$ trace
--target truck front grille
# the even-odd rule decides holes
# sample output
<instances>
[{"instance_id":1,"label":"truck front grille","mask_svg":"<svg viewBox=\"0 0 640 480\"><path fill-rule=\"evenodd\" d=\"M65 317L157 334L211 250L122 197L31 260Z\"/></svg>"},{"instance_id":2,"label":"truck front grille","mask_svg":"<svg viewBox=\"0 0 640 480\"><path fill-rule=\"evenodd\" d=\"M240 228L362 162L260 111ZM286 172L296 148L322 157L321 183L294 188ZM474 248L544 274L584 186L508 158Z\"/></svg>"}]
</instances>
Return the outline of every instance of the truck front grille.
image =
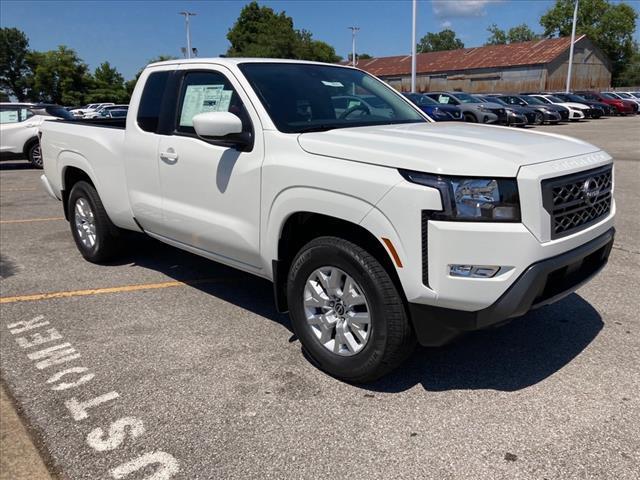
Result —
<instances>
[{"instance_id":1,"label":"truck front grille","mask_svg":"<svg viewBox=\"0 0 640 480\"><path fill-rule=\"evenodd\" d=\"M596 222L610 212L612 200L612 166L608 165L599 168L542 181L543 206L551 217L551 239L559 238L576 232L583 229Z\"/></svg>"}]
</instances>

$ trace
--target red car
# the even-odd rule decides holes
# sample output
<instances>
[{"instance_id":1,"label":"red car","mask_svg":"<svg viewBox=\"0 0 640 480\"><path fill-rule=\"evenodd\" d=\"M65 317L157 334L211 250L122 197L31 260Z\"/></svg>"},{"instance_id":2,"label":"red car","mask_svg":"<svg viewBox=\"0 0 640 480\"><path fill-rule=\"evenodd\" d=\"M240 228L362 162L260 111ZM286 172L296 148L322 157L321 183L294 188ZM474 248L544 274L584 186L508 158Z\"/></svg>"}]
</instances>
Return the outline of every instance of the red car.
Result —
<instances>
[{"instance_id":1,"label":"red car","mask_svg":"<svg viewBox=\"0 0 640 480\"><path fill-rule=\"evenodd\" d=\"M574 92L577 94L589 100L605 103L615 108L618 114L622 115L633 114L637 113L638 109L638 105L630 101L618 99L605 93L591 92Z\"/></svg>"}]
</instances>

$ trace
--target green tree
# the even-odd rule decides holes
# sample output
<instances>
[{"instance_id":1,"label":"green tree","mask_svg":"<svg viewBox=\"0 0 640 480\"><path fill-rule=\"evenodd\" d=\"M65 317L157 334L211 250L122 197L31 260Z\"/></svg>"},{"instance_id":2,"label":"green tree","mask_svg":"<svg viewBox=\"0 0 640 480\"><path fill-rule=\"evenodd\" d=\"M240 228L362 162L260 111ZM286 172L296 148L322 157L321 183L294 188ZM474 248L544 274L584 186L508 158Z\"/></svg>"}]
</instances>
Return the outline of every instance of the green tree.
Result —
<instances>
[{"instance_id":1,"label":"green tree","mask_svg":"<svg viewBox=\"0 0 640 480\"><path fill-rule=\"evenodd\" d=\"M617 84L619 77L634 54L634 44L633 37L636 27L636 22L638 15L632 7L625 3L613 3L608 0L580 0L577 21L577 34L585 34L600 47L612 62L613 72L613 83ZM541 17L540 24L545 29L544 36L571 36L573 12L575 4L573 0L556 0L555 4Z\"/></svg>"},{"instance_id":2,"label":"green tree","mask_svg":"<svg viewBox=\"0 0 640 480\"><path fill-rule=\"evenodd\" d=\"M146 65L137 72L134 78L125 82L125 89L129 98L132 94L136 84ZM173 60L177 59L177 57L169 55L160 55L153 58L148 61L147 64L155 63L164 61Z\"/></svg>"},{"instance_id":3,"label":"green tree","mask_svg":"<svg viewBox=\"0 0 640 480\"><path fill-rule=\"evenodd\" d=\"M0 28L0 89L7 95L13 94L19 102L26 100L26 96L28 84L28 77L30 73L28 61L29 49L29 43L28 39L24 33L16 28Z\"/></svg>"},{"instance_id":4,"label":"green tree","mask_svg":"<svg viewBox=\"0 0 640 480\"><path fill-rule=\"evenodd\" d=\"M640 49L637 43L634 46L634 51L628 62L622 70L617 80L617 86L625 86L636 87L640 85Z\"/></svg>"},{"instance_id":5,"label":"green tree","mask_svg":"<svg viewBox=\"0 0 640 480\"><path fill-rule=\"evenodd\" d=\"M430 32L421 38L417 46L418 53L448 50L452 50L464 48L464 43L458 38L453 30L449 29L445 29L435 34Z\"/></svg>"},{"instance_id":6,"label":"green tree","mask_svg":"<svg viewBox=\"0 0 640 480\"><path fill-rule=\"evenodd\" d=\"M529 41L536 40L539 36L525 23L523 23L514 27L510 28L507 34L507 39L508 43L516 43Z\"/></svg>"},{"instance_id":7,"label":"green tree","mask_svg":"<svg viewBox=\"0 0 640 480\"><path fill-rule=\"evenodd\" d=\"M539 38L537 34L525 23L519 25L511 28L507 31L500 29L495 23L486 29L491 34L485 45L498 45L510 43L516 43L530 41Z\"/></svg>"},{"instance_id":8,"label":"green tree","mask_svg":"<svg viewBox=\"0 0 640 480\"><path fill-rule=\"evenodd\" d=\"M505 31L501 29L494 23L487 28L487 31L491 34L487 41L484 45L501 45L507 43L507 35Z\"/></svg>"},{"instance_id":9,"label":"green tree","mask_svg":"<svg viewBox=\"0 0 640 480\"><path fill-rule=\"evenodd\" d=\"M82 104L93 80L88 73L88 68L77 55L75 51L65 46L59 46L57 50L42 52L31 52L27 59L33 74L29 87L29 96L32 100L52 102L67 105L77 105Z\"/></svg>"},{"instance_id":10,"label":"green tree","mask_svg":"<svg viewBox=\"0 0 640 480\"><path fill-rule=\"evenodd\" d=\"M124 83L124 79L120 73L107 62L103 62L95 71L92 80L92 84L85 100L88 103L93 103L109 101L119 103L126 101L129 96Z\"/></svg>"},{"instance_id":11,"label":"green tree","mask_svg":"<svg viewBox=\"0 0 640 480\"><path fill-rule=\"evenodd\" d=\"M325 42L314 40L311 32L304 30L295 30L293 20L283 12L277 13L271 8L259 5L255 0L244 7L235 23L228 33L227 38L231 45L225 55L232 57L261 57L301 59L328 62L338 62L341 58L336 53L334 48Z\"/></svg>"},{"instance_id":12,"label":"green tree","mask_svg":"<svg viewBox=\"0 0 640 480\"><path fill-rule=\"evenodd\" d=\"M340 61L341 57L337 55L334 48L325 42L321 41L313 40L311 33L305 30L296 31L297 38L293 53L293 58L297 59L317 61L321 62L334 63Z\"/></svg>"},{"instance_id":13,"label":"green tree","mask_svg":"<svg viewBox=\"0 0 640 480\"><path fill-rule=\"evenodd\" d=\"M292 18L287 16L285 12L275 13L273 9L259 5L255 0L244 7L232 28L228 31L227 38L231 45L227 52L227 56L234 57L242 56L251 57L294 58L294 50L299 40L299 36L294 29Z\"/></svg>"},{"instance_id":14,"label":"green tree","mask_svg":"<svg viewBox=\"0 0 640 480\"><path fill-rule=\"evenodd\" d=\"M365 53L360 54L356 53L356 59L357 61L362 60L366 60L374 58L372 55ZM347 57L347 59L350 63L352 59L352 55L350 52Z\"/></svg>"}]
</instances>

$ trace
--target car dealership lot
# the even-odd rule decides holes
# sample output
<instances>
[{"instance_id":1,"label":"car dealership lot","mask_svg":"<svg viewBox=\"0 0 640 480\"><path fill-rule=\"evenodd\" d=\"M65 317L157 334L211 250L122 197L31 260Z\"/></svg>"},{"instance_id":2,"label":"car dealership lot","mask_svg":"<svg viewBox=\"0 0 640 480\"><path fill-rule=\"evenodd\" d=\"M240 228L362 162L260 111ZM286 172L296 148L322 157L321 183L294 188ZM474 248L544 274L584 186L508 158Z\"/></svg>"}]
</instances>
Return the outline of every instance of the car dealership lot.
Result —
<instances>
[{"instance_id":1,"label":"car dealership lot","mask_svg":"<svg viewBox=\"0 0 640 480\"><path fill-rule=\"evenodd\" d=\"M37 171L20 162L0 163L1 282L0 364L2 379L52 471L64 478L143 478L163 464L169 478L391 478L635 478L640 464L640 372L639 308L640 222L637 212L640 202L640 117L604 119L535 129L580 137L604 148L616 159L617 237L608 268L591 283L561 302L535 312L500 329L476 333L441 349L419 349L406 365L374 385L352 386L323 375L302 357L286 316L274 312L271 284L147 239L133 239L130 254L115 265L99 266L85 262L75 248L60 206L40 190ZM36 352L57 344L65 354L57 360ZM128 434L119 437L108 429L114 423ZM34 346L37 338L55 340ZM93 406L80 407L94 398Z\"/></svg>"}]
</instances>

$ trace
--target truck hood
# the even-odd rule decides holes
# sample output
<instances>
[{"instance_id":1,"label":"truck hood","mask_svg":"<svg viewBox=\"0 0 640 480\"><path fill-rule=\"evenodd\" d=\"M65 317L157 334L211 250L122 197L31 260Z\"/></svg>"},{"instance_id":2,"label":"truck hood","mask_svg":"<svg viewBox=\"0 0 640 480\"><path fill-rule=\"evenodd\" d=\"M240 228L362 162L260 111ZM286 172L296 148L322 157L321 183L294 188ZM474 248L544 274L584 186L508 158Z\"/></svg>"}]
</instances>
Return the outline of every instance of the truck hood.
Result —
<instances>
[{"instance_id":1,"label":"truck hood","mask_svg":"<svg viewBox=\"0 0 640 480\"><path fill-rule=\"evenodd\" d=\"M599 148L577 139L549 133L521 131L506 127L460 123L414 123L408 124L344 128L321 132L300 133L298 140L301 147L308 153L395 168L449 175L515 177L521 166L544 162L596 152Z\"/></svg>"}]
</instances>

